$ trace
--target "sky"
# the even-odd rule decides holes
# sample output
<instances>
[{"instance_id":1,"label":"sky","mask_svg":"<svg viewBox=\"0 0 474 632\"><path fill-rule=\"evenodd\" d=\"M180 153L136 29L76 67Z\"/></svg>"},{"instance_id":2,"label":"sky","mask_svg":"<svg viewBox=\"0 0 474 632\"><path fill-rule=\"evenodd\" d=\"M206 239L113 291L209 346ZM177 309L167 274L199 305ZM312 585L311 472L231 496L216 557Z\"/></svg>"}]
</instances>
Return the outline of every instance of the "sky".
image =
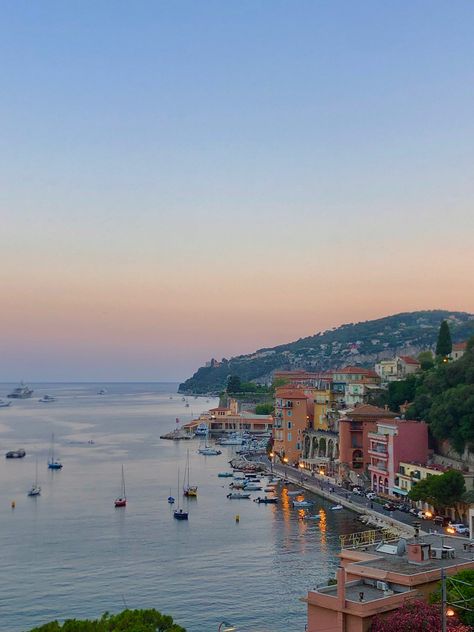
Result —
<instances>
[{"instance_id":1,"label":"sky","mask_svg":"<svg viewBox=\"0 0 474 632\"><path fill-rule=\"evenodd\" d=\"M474 312L474 37L473 1L234 0L50 1L5 0L0 23L0 381L99 380L182 380L211 357L228 357L293 340L334 326L410 310L440 308Z\"/></svg>"}]
</instances>

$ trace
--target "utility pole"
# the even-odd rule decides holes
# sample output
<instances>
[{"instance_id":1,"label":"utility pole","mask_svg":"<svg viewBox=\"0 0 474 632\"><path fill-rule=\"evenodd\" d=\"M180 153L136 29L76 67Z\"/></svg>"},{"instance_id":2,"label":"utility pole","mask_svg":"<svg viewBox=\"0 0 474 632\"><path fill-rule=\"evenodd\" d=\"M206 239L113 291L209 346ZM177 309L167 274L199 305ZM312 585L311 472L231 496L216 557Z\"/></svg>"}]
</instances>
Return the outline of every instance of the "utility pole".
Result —
<instances>
[{"instance_id":1,"label":"utility pole","mask_svg":"<svg viewBox=\"0 0 474 632\"><path fill-rule=\"evenodd\" d=\"M441 570L441 606L442 628L442 632L447 632L446 609L446 581L445 570L443 567Z\"/></svg>"}]
</instances>

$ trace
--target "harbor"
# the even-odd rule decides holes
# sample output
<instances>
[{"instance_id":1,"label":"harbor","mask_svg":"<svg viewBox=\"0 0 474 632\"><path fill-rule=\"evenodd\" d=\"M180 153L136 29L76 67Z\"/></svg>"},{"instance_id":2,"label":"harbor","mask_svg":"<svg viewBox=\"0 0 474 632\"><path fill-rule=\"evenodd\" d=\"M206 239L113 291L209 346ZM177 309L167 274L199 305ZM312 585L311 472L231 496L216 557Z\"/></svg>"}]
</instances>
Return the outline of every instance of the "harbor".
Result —
<instances>
[{"instance_id":1,"label":"harbor","mask_svg":"<svg viewBox=\"0 0 474 632\"><path fill-rule=\"evenodd\" d=\"M198 453L201 438L184 441L169 441L158 438L173 429L176 417L184 418L187 407L165 384L106 385L107 393L99 395L100 385L33 385L37 397L16 402L2 418L1 450L26 450L24 459L0 459L0 535L5 545L4 570L1 581L3 626L11 632L19 632L52 619L94 617L105 611L117 612L124 609L153 607L169 613L190 632L214 630L223 618L235 624L240 632L280 632L304 630L306 611L299 599L310 588L325 582L336 573L341 534L350 534L363 528L352 511L331 511L332 502L308 492L314 503L311 514L321 516L315 520L302 520L302 510L294 507L290 493L296 486L277 483L275 494L261 490L244 491L248 499L227 499L234 473L228 461L239 458L237 445L220 445L221 455L209 456ZM190 485L197 485L197 499L181 495L189 450ZM170 492L189 515L188 521L173 520L173 512L179 505L167 503ZM64 467L58 471L47 469L53 432L56 455ZM126 507L114 508L114 501L122 495L122 464L126 483ZM36 459L41 496L27 496L36 477ZM45 391L58 400L48 407L38 401ZM204 409L217 405L202 398L192 405ZM278 503L252 502L274 494ZM281 595L277 601L270 586L281 586ZM181 489L177 489L178 466L181 470ZM261 483L267 487L268 475ZM29 596L26 608L24 594Z\"/></svg>"}]
</instances>

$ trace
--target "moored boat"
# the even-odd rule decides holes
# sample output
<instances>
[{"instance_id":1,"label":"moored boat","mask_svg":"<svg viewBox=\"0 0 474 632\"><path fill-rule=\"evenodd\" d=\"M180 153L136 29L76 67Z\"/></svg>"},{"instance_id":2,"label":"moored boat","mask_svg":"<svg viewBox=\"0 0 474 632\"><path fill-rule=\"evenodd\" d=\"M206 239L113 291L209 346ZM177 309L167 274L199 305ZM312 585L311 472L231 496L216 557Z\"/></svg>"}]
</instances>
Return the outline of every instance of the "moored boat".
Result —
<instances>
[{"instance_id":1,"label":"moored boat","mask_svg":"<svg viewBox=\"0 0 474 632\"><path fill-rule=\"evenodd\" d=\"M233 474L230 472L221 472L216 475L220 478L226 478L233 477Z\"/></svg>"},{"instance_id":2,"label":"moored boat","mask_svg":"<svg viewBox=\"0 0 474 632\"><path fill-rule=\"evenodd\" d=\"M4 456L8 459L16 459L25 457L26 453L24 449L20 449L18 450L8 451Z\"/></svg>"},{"instance_id":3,"label":"moored boat","mask_svg":"<svg viewBox=\"0 0 474 632\"><path fill-rule=\"evenodd\" d=\"M56 457L55 459L54 444L54 433L52 436L51 444L50 457L48 461L48 469L54 470L58 470L62 469L63 466L61 462Z\"/></svg>"},{"instance_id":4,"label":"moored boat","mask_svg":"<svg viewBox=\"0 0 474 632\"><path fill-rule=\"evenodd\" d=\"M183 509L178 507L177 509L173 511L173 517L178 520L188 520L188 512L184 511ZM179 467L178 470L178 497L179 499L180 482Z\"/></svg>"},{"instance_id":5,"label":"moored boat","mask_svg":"<svg viewBox=\"0 0 474 632\"><path fill-rule=\"evenodd\" d=\"M56 401L56 397L51 396L46 394L41 398L38 401L41 403L52 403Z\"/></svg>"},{"instance_id":6,"label":"moored boat","mask_svg":"<svg viewBox=\"0 0 474 632\"><path fill-rule=\"evenodd\" d=\"M214 456L222 454L222 452L209 446L206 446L198 450L199 454L209 456Z\"/></svg>"},{"instance_id":7,"label":"moored boat","mask_svg":"<svg viewBox=\"0 0 474 632\"><path fill-rule=\"evenodd\" d=\"M0 408L4 408L9 407L11 406L12 402L6 402L0 399Z\"/></svg>"},{"instance_id":8,"label":"moored boat","mask_svg":"<svg viewBox=\"0 0 474 632\"><path fill-rule=\"evenodd\" d=\"M21 382L19 386L15 388L12 392L7 395L8 398L17 399L26 399L31 397L34 391L28 386Z\"/></svg>"},{"instance_id":9,"label":"moored boat","mask_svg":"<svg viewBox=\"0 0 474 632\"><path fill-rule=\"evenodd\" d=\"M311 507L314 503L311 501L304 500L300 501L293 501L292 504L294 508L304 508Z\"/></svg>"},{"instance_id":10,"label":"moored boat","mask_svg":"<svg viewBox=\"0 0 474 632\"><path fill-rule=\"evenodd\" d=\"M122 464L122 470L121 491L120 496L116 498L114 502L114 506L117 508L121 508L126 507L127 503L126 491L125 484L124 469Z\"/></svg>"},{"instance_id":11,"label":"moored boat","mask_svg":"<svg viewBox=\"0 0 474 632\"><path fill-rule=\"evenodd\" d=\"M259 504L277 504L278 502L278 498L274 497L268 497L264 496L266 497L258 497L253 501Z\"/></svg>"},{"instance_id":12,"label":"moored boat","mask_svg":"<svg viewBox=\"0 0 474 632\"><path fill-rule=\"evenodd\" d=\"M196 485L190 485L190 473L189 454L189 450L187 450L187 459L185 473L185 483L183 487L183 492L184 496L192 498L197 498L197 494L198 488Z\"/></svg>"},{"instance_id":13,"label":"moored boat","mask_svg":"<svg viewBox=\"0 0 474 632\"><path fill-rule=\"evenodd\" d=\"M288 496L293 497L299 496L303 494L304 492L304 490L296 490L294 491L288 491L287 494Z\"/></svg>"},{"instance_id":14,"label":"moored boat","mask_svg":"<svg viewBox=\"0 0 474 632\"><path fill-rule=\"evenodd\" d=\"M227 496L228 499L249 499L250 497L250 493L240 492L230 492Z\"/></svg>"},{"instance_id":15,"label":"moored boat","mask_svg":"<svg viewBox=\"0 0 474 632\"><path fill-rule=\"evenodd\" d=\"M341 510L343 509L343 506L341 504L337 504L337 505L331 507L330 509L334 511Z\"/></svg>"},{"instance_id":16,"label":"moored boat","mask_svg":"<svg viewBox=\"0 0 474 632\"><path fill-rule=\"evenodd\" d=\"M28 492L27 495L31 497L38 496L41 494L41 487L39 486L38 479L38 462L36 458L36 467L35 469L36 473L35 477L35 481Z\"/></svg>"}]
</instances>

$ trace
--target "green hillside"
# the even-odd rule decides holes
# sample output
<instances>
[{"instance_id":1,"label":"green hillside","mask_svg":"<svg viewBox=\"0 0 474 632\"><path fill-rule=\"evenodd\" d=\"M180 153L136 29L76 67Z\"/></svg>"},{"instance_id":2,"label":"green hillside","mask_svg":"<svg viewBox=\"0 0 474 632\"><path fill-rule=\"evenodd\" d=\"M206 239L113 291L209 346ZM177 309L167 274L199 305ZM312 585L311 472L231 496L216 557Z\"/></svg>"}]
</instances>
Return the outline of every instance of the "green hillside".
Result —
<instances>
[{"instance_id":1,"label":"green hillside","mask_svg":"<svg viewBox=\"0 0 474 632\"><path fill-rule=\"evenodd\" d=\"M443 319L448 320L452 336L454 342L465 340L474 334L474 315L463 312L454 312L447 310L429 310L397 314L374 320L357 323L351 323L282 345L271 348L263 348L252 354L225 359L213 365L199 368L193 376L180 385L180 393L216 393L223 389L230 375L237 375L244 381L270 381L273 370L284 369L301 369L316 371L348 365L372 366L377 360L394 356L399 353L415 354L424 349L434 348L440 324Z\"/></svg>"}]
</instances>

